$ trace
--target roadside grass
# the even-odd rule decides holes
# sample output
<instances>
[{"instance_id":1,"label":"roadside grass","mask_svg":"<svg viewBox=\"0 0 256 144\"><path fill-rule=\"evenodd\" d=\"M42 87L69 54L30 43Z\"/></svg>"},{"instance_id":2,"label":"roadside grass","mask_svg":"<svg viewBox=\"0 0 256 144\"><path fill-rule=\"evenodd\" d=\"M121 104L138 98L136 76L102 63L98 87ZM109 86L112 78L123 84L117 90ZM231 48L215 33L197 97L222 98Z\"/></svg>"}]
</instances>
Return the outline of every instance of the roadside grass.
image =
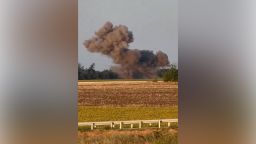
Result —
<instances>
[{"instance_id":1,"label":"roadside grass","mask_svg":"<svg viewBox=\"0 0 256 144\"><path fill-rule=\"evenodd\" d=\"M178 116L178 107L176 106L156 106L152 107L138 106L128 106L122 107L102 106L79 106L78 109L78 122L87 122L108 121L115 121L136 120L140 120L161 119L166 119L177 118Z\"/></svg>"},{"instance_id":2,"label":"roadside grass","mask_svg":"<svg viewBox=\"0 0 256 144\"><path fill-rule=\"evenodd\" d=\"M84 132L78 132L78 142L81 144L99 143L110 144L161 144L176 144L178 143L177 134L177 129L169 128L162 128L160 129L150 129L130 130L107 130L109 131L103 130L99 130Z\"/></svg>"}]
</instances>

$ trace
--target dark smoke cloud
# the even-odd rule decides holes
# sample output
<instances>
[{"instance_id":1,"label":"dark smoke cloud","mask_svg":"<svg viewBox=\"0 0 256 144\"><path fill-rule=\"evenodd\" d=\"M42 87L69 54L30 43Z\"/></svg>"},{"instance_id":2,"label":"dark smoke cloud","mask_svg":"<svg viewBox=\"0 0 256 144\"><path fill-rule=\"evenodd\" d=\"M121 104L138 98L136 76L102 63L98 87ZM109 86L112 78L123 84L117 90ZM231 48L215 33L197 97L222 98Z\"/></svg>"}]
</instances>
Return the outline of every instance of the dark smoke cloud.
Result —
<instances>
[{"instance_id":1,"label":"dark smoke cloud","mask_svg":"<svg viewBox=\"0 0 256 144\"><path fill-rule=\"evenodd\" d=\"M133 35L131 31L129 31L127 27L123 25L115 26L110 22L106 22L103 27L101 27L96 33L95 31L95 36L88 40L84 41L84 46L91 52L95 52L103 54L108 56L113 59L113 62L119 66L113 67L113 70L118 73L121 77L126 78L153 78L156 74L157 68L162 67L170 65L169 64L168 56L163 52L159 51L155 54L151 51L147 50L129 49L129 43L133 42Z\"/></svg>"}]
</instances>

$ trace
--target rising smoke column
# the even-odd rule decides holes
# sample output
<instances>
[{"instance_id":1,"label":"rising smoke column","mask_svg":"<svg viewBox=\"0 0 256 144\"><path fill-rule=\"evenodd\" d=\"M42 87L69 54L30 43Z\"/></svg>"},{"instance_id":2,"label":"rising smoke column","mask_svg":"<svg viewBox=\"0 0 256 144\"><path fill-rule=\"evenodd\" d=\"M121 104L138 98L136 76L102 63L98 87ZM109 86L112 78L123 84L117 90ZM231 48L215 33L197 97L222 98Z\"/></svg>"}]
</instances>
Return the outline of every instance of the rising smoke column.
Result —
<instances>
[{"instance_id":1,"label":"rising smoke column","mask_svg":"<svg viewBox=\"0 0 256 144\"><path fill-rule=\"evenodd\" d=\"M84 46L91 52L101 53L102 54L112 58L114 63L119 65L113 68L114 71L124 78L152 78L156 76L156 72L157 68L162 67L170 65L169 64L168 56L163 52L159 51L155 54L151 51L147 50L129 49L129 43L133 42L133 35L131 31L129 31L127 27L123 25L115 26L110 22L106 22L96 33L95 31L95 36L88 40L84 41Z\"/></svg>"}]
</instances>

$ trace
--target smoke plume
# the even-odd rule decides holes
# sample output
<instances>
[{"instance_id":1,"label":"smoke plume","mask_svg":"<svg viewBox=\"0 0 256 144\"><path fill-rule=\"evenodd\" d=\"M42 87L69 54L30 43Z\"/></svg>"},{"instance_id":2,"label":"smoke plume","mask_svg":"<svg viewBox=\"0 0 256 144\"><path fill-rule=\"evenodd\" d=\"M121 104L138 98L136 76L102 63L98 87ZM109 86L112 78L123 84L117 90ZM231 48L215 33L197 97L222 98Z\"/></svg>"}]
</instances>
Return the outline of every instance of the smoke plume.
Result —
<instances>
[{"instance_id":1,"label":"smoke plume","mask_svg":"<svg viewBox=\"0 0 256 144\"><path fill-rule=\"evenodd\" d=\"M112 58L114 63L119 65L112 69L120 76L124 78L152 78L156 76L156 72L157 68L162 67L170 65L169 64L168 56L163 52L159 51L155 54L151 51L147 50L129 49L129 43L133 42L133 35L131 31L129 31L127 27L123 25L115 26L110 22L106 22L96 33L95 31L95 36L88 40L84 41L84 46L91 52L95 52L100 53L109 57Z\"/></svg>"}]
</instances>

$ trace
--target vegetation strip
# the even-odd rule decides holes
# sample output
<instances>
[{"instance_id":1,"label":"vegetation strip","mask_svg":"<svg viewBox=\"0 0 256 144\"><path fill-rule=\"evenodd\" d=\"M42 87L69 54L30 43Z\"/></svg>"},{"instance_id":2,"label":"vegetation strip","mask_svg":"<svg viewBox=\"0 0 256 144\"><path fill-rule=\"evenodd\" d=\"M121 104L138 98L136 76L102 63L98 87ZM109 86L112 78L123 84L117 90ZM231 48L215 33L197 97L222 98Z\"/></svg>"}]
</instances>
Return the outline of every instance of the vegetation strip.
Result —
<instances>
[{"instance_id":1,"label":"vegetation strip","mask_svg":"<svg viewBox=\"0 0 256 144\"><path fill-rule=\"evenodd\" d=\"M147 120L154 119L167 119L178 118L178 108L177 106L167 107L142 107L138 106L120 107L112 107L108 106L104 107L88 106L79 106L78 109L78 121L81 122L88 122L95 121L93 122L102 121L115 121L134 120L138 120L143 119Z\"/></svg>"}]
</instances>

